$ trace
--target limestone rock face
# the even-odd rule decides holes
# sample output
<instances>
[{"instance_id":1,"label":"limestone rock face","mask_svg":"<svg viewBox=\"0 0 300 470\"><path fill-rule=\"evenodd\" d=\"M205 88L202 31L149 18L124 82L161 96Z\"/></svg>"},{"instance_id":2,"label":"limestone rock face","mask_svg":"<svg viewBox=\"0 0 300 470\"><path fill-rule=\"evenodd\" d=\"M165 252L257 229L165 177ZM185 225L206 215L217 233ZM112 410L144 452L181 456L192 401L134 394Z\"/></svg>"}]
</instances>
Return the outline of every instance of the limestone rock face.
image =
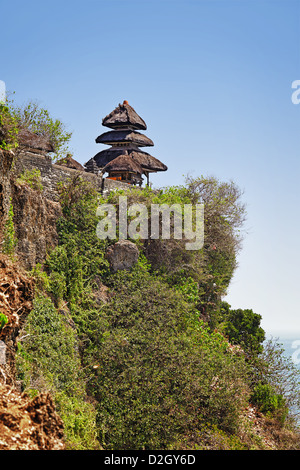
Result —
<instances>
[{"instance_id":1,"label":"limestone rock face","mask_svg":"<svg viewBox=\"0 0 300 470\"><path fill-rule=\"evenodd\" d=\"M129 270L135 265L138 260L139 255L139 251L136 245L128 240L121 240L107 248L106 257L108 259L112 271L115 272L119 270Z\"/></svg>"},{"instance_id":2,"label":"limestone rock face","mask_svg":"<svg viewBox=\"0 0 300 470\"><path fill-rule=\"evenodd\" d=\"M16 251L20 264L28 270L32 269L36 264L44 261L49 250L54 248L58 243L58 235L56 229L56 223L61 215L61 207L59 203L46 199L41 192L32 190L29 186L14 183L11 186L13 209L14 209L14 224L16 237L18 241Z\"/></svg>"}]
</instances>

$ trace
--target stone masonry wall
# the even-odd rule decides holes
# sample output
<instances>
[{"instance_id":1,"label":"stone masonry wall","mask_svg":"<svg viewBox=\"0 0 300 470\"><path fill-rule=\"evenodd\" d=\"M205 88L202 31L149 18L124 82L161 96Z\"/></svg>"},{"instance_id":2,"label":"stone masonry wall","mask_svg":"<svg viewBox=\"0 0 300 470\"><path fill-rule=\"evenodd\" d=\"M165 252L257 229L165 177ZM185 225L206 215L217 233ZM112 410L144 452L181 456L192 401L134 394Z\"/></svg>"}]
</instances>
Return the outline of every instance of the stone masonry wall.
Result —
<instances>
[{"instance_id":1,"label":"stone masonry wall","mask_svg":"<svg viewBox=\"0 0 300 470\"><path fill-rule=\"evenodd\" d=\"M60 165L53 164L49 157L29 152L23 153L19 154L15 162L15 166L14 171L17 176L27 169L29 170L36 169L40 170L44 196L53 201L57 201L58 197L57 190L56 192L57 183L66 181L74 175L79 173L82 178L92 184L92 186L104 196L111 191L118 189L128 189L129 184L107 179L97 175L83 171L74 170Z\"/></svg>"}]
</instances>

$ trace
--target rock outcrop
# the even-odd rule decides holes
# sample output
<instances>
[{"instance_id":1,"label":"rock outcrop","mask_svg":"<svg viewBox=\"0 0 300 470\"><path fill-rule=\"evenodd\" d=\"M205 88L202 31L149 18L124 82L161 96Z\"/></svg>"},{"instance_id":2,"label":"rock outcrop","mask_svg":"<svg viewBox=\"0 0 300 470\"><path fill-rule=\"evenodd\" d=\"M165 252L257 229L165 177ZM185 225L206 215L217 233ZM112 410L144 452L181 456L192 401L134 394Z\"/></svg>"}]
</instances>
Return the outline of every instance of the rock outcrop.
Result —
<instances>
[{"instance_id":1,"label":"rock outcrop","mask_svg":"<svg viewBox=\"0 0 300 470\"><path fill-rule=\"evenodd\" d=\"M7 322L0 330L0 339L2 342L2 358L0 366L0 381L15 387L15 355L17 347L17 336L22 325L32 308L32 304L34 295L34 290L33 281L27 277L21 269L11 262L9 258L0 254L0 313L7 318Z\"/></svg>"},{"instance_id":2,"label":"rock outcrop","mask_svg":"<svg viewBox=\"0 0 300 470\"><path fill-rule=\"evenodd\" d=\"M7 386L0 384L0 450L64 450L65 447L63 437L63 422L56 412L52 397L48 394L41 394L33 399L30 399L26 394L21 394Z\"/></svg>"},{"instance_id":3,"label":"rock outcrop","mask_svg":"<svg viewBox=\"0 0 300 470\"><path fill-rule=\"evenodd\" d=\"M136 245L128 240L121 240L116 243L112 245L107 248L106 257L109 262L112 272L115 272L119 270L129 270L135 265L138 260L139 255L139 251Z\"/></svg>"},{"instance_id":4,"label":"rock outcrop","mask_svg":"<svg viewBox=\"0 0 300 470\"><path fill-rule=\"evenodd\" d=\"M28 185L12 183L11 189L14 214L14 220L15 234L17 241L16 251L20 264L30 271L37 263L41 263L45 260L47 253L57 245L58 241L58 235L56 229L56 224L58 219L61 215L61 207L59 203L45 198L41 192L33 190Z\"/></svg>"}]
</instances>

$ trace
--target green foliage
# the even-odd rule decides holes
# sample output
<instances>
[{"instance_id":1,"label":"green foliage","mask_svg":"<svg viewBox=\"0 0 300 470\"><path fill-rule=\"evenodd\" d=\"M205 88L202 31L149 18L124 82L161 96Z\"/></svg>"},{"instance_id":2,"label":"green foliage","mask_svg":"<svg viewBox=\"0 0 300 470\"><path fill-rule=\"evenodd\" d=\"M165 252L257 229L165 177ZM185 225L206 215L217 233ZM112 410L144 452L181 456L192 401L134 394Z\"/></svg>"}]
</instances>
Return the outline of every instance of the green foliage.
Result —
<instances>
[{"instance_id":1,"label":"green foliage","mask_svg":"<svg viewBox=\"0 0 300 470\"><path fill-rule=\"evenodd\" d=\"M256 405L260 411L268 415L275 416L283 423L286 418L288 413L288 409L285 401L282 395L276 393L270 384L259 384L254 387L250 400L251 399L252 403Z\"/></svg>"},{"instance_id":2,"label":"green foliage","mask_svg":"<svg viewBox=\"0 0 300 470\"><path fill-rule=\"evenodd\" d=\"M3 253L7 254L8 255L13 256L17 242L17 240L15 234L14 223L13 218L14 220L14 214L12 202L11 197L10 200L10 204L8 214L6 221L4 225L3 236L3 242L2 249Z\"/></svg>"},{"instance_id":3,"label":"green foliage","mask_svg":"<svg viewBox=\"0 0 300 470\"><path fill-rule=\"evenodd\" d=\"M262 352L263 348L262 344L265 339L265 333L260 324L262 318L261 315L255 313L250 309L231 309L229 304L223 302L220 307L222 318L222 329L225 335L227 335L229 340L232 344L239 345L242 347L246 354L252 357Z\"/></svg>"},{"instance_id":4,"label":"green foliage","mask_svg":"<svg viewBox=\"0 0 300 470\"><path fill-rule=\"evenodd\" d=\"M43 186L41 182L41 174L39 169L34 169L30 170L26 169L17 179L17 183L22 184L26 183L27 184L33 189L38 191L42 191L43 190Z\"/></svg>"},{"instance_id":5,"label":"green foliage","mask_svg":"<svg viewBox=\"0 0 300 470\"><path fill-rule=\"evenodd\" d=\"M227 183L220 182L215 178L187 178L185 186L174 186L156 190L147 187L143 189L131 188L126 191L117 191L110 194L105 202L112 203L118 207L118 199L120 195L127 196L128 206L134 203L146 205L149 215L152 204L180 204L204 204L205 224L204 248L196 251L186 251L186 239L178 240L171 236L171 240L149 239L143 241L142 250L152 266L152 271L164 276L165 280L171 285L180 283L182 278L192 277L198 283L199 303L198 309L209 318L211 329L217 325L215 315L222 297L226 292L236 266L236 257L241 245L241 230L245 217L245 208L241 200L241 192L233 182Z\"/></svg>"},{"instance_id":6,"label":"green foliage","mask_svg":"<svg viewBox=\"0 0 300 470\"><path fill-rule=\"evenodd\" d=\"M242 413L251 395L253 402L283 422L289 401L279 387L280 379L264 364L262 343L264 335L260 325L261 317L250 310L232 310L229 305L221 301L236 265L235 259L240 239L239 232L244 213L239 201L239 192L233 184L225 185L213 179L189 180L187 187L173 187L155 191L150 188L113 192L104 200L85 182L77 176L59 187L63 215L58 222L59 244L49 255L44 266L37 266L32 273L37 283L37 297L26 326L25 336L19 347L18 362L19 377L28 393L51 389L66 427L67 442L70 449L86 449L99 447L110 450L129 449L169 449L206 448L206 438L214 448L244 449L248 447L239 433ZM139 262L129 271L111 273L104 252L111 241L100 241L96 235L97 220L96 211L99 202L118 204L118 195L126 195L129 203L162 204L206 202L207 211L205 247L200 251L186 252L183 240L156 240L153 244L147 240L135 240L140 250ZM228 339L234 344L241 345L246 354L231 349ZM108 295L103 299L99 289L104 286ZM269 396L261 385L268 383ZM204 322L205 314L209 314L209 322ZM40 293L47 292L52 300ZM90 398L86 403L86 392Z\"/></svg>"},{"instance_id":7,"label":"green foliage","mask_svg":"<svg viewBox=\"0 0 300 470\"><path fill-rule=\"evenodd\" d=\"M67 323L58 312L49 298L41 296L36 296L34 303L34 307L28 318L25 331L29 336L24 340L23 347L29 355L32 355L32 374L31 379L39 374L45 377L48 381L55 389L60 390L74 391L76 388L76 379L78 375L78 357L75 353L75 345L76 341L74 333L67 325Z\"/></svg>"},{"instance_id":8,"label":"green foliage","mask_svg":"<svg viewBox=\"0 0 300 470\"><path fill-rule=\"evenodd\" d=\"M253 363L253 375L252 379L254 386L267 385L277 395L283 397L285 405L288 409L288 421L299 424L300 402L300 369L293 363L291 358L286 355L282 345L272 338L264 342L262 351Z\"/></svg>"},{"instance_id":9,"label":"green foliage","mask_svg":"<svg viewBox=\"0 0 300 470\"><path fill-rule=\"evenodd\" d=\"M47 269L51 272L50 281L52 291L56 297L63 298L71 304L82 301L94 285L95 279L103 277L108 271L108 263L105 257L105 250L106 242L98 239L96 235L96 229L98 221L96 216L97 202L97 194L89 184L85 182L77 176L65 186L61 186L61 203L64 216L58 221L59 244L55 250L49 255L46 264Z\"/></svg>"},{"instance_id":10,"label":"green foliage","mask_svg":"<svg viewBox=\"0 0 300 470\"><path fill-rule=\"evenodd\" d=\"M217 425L226 432L233 432L238 425L238 415L247 394L247 368L243 361L228 352L225 339L219 334L210 334L202 322L196 326L196 318L191 307L181 294L153 276L139 263L130 273L120 272L111 277L109 285L114 294L111 302L102 308L100 314L94 310L86 311L88 328L85 332L85 344L84 359L90 366L89 390L98 401L97 416L100 443L106 449L163 449L174 448L207 422Z\"/></svg>"},{"instance_id":11,"label":"green foliage","mask_svg":"<svg viewBox=\"0 0 300 470\"><path fill-rule=\"evenodd\" d=\"M2 330L4 326L8 323L8 319L6 315L2 313L0 313L0 331Z\"/></svg>"},{"instance_id":12,"label":"green foliage","mask_svg":"<svg viewBox=\"0 0 300 470\"><path fill-rule=\"evenodd\" d=\"M22 343L19 342L17 360L18 377L22 383L24 391L33 395L37 392L50 391L56 400L64 420L66 439L71 447L82 448L95 445L95 440L92 436L95 425L95 413L93 413L93 407L85 402L85 386L80 365L80 358L78 352L76 333L69 325L67 310L63 314L56 309L50 299L40 294L35 297L34 307L28 318L24 332Z\"/></svg>"},{"instance_id":13,"label":"green foliage","mask_svg":"<svg viewBox=\"0 0 300 470\"><path fill-rule=\"evenodd\" d=\"M37 291L41 292L45 292L49 291L50 283L49 284L49 279L47 274L43 269L41 264L37 263L34 268L29 272L30 276L34 278L35 282L35 287Z\"/></svg>"},{"instance_id":14,"label":"green foliage","mask_svg":"<svg viewBox=\"0 0 300 470\"><path fill-rule=\"evenodd\" d=\"M64 423L64 426L67 431L66 434L66 445L68 450L87 450L91 449L95 450L99 450L99 444L97 438L97 430L95 416L95 410L93 405L75 396L70 397L64 391L60 391L55 394L55 402L57 410Z\"/></svg>"},{"instance_id":15,"label":"green foliage","mask_svg":"<svg viewBox=\"0 0 300 470\"><path fill-rule=\"evenodd\" d=\"M5 150L15 150L18 146L18 130L17 119L11 111L10 107L5 104L0 103L0 149Z\"/></svg>"},{"instance_id":16,"label":"green foliage","mask_svg":"<svg viewBox=\"0 0 300 470\"><path fill-rule=\"evenodd\" d=\"M55 160L63 157L70 153L69 146L69 142L73 133L67 131L65 125L58 119L51 116L48 110L42 107L36 102L31 101L23 106L18 106L11 103L11 112L13 115L20 128L25 128L38 135L43 136L49 139L55 150L53 158Z\"/></svg>"}]
</instances>

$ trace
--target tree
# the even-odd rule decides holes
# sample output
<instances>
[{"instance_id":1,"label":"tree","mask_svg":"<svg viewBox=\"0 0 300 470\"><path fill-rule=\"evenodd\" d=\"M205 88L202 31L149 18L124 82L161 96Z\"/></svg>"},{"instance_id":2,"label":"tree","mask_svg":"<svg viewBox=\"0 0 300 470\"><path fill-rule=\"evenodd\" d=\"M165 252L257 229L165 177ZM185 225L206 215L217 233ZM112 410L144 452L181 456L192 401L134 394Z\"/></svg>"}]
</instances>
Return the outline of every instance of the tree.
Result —
<instances>
[{"instance_id":1,"label":"tree","mask_svg":"<svg viewBox=\"0 0 300 470\"><path fill-rule=\"evenodd\" d=\"M231 253L237 253L241 247L242 237L241 229L246 219L246 209L245 205L241 200L242 192L233 181L227 182L221 182L215 177L202 177L193 178L189 176L186 179L186 188L187 195L193 204L202 203L205 205L205 245L211 249Z\"/></svg>"},{"instance_id":2,"label":"tree","mask_svg":"<svg viewBox=\"0 0 300 470\"><path fill-rule=\"evenodd\" d=\"M222 329L228 337L229 341L233 344L241 346L247 355L251 357L255 356L263 351L262 343L265 341L265 333L260 324L262 318L261 315L254 313L252 309L232 309L228 303L222 302L220 309L221 313Z\"/></svg>"},{"instance_id":3,"label":"tree","mask_svg":"<svg viewBox=\"0 0 300 470\"><path fill-rule=\"evenodd\" d=\"M282 396L289 411L289 418L295 421L299 419L300 409L300 369L292 362L291 358L286 356L283 347L278 341L278 339L271 338L264 342L262 351L255 362L254 375L254 383L256 387L261 387L266 385L272 389L278 396Z\"/></svg>"},{"instance_id":4,"label":"tree","mask_svg":"<svg viewBox=\"0 0 300 470\"><path fill-rule=\"evenodd\" d=\"M72 134L66 130L66 127L61 120L51 117L50 112L46 109L40 106L37 102L29 101L26 105L20 106L15 105L12 100L9 105L11 113L17 123L19 128L25 128L38 135L48 138L55 150L53 156L53 160L64 157L70 152L69 148L69 144Z\"/></svg>"}]
</instances>

